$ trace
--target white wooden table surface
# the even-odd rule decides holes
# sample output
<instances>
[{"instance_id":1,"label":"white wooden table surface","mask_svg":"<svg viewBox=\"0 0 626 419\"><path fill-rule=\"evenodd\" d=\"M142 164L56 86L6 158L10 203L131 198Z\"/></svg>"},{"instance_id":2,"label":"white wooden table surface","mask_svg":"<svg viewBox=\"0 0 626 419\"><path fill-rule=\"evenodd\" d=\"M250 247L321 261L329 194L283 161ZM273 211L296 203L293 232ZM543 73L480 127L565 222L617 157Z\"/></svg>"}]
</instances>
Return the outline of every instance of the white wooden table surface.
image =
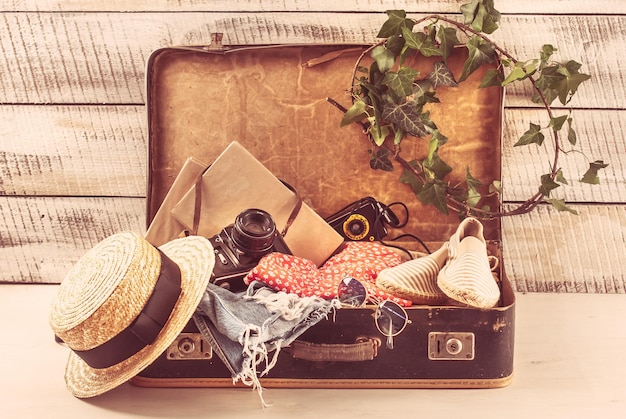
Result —
<instances>
[{"instance_id":1,"label":"white wooden table surface","mask_svg":"<svg viewBox=\"0 0 626 419\"><path fill-rule=\"evenodd\" d=\"M65 388L63 376L68 349L55 343L47 322L49 307L58 285L0 285L0 395L0 417L5 418L82 418L155 417L180 418L202 417L213 418L265 417L270 418L384 418L397 417L485 419L552 418L589 418L598 419L623 418L626 410L626 359L623 354L626 346L626 329L623 324L626 302L622 295L555 293L528 293L517 295L514 374L512 383L504 388L480 390L426 390L404 389L383 390L289 389L265 389L264 398L274 406L263 411L256 391L246 388L206 389L166 389L142 388L127 384L95 398L86 400L75 399Z\"/></svg>"}]
</instances>

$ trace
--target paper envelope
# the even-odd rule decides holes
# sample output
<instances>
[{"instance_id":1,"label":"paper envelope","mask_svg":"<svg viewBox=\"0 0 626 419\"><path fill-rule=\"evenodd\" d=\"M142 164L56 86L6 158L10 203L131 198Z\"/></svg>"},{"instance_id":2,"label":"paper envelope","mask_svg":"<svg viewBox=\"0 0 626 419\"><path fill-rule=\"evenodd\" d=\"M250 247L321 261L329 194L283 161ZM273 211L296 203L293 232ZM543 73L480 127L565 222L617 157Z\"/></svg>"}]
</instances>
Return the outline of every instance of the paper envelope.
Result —
<instances>
[{"instance_id":1,"label":"paper envelope","mask_svg":"<svg viewBox=\"0 0 626 419\"><path fill-rule=\"evenodd\" d=\"M171 211L186 194L196 184L203 172L207 169L208 165L200 161L193 157L188 157L158 209L147 230L145 238L148 242L157 247L179 237L187 228L171 215Z\"/></svg>"},{"instance_id":2,"label":"paper envelope","mask_svg":"<svg viewBox=\"0 0 626 419\"><path fill-rule=\"evenodd\" d=\"M267 211L274 219L278 231L282 231L300 199L295 192L290 189L277 178L238 142L232 142L206 171L202 176L201 189L201 210L197 234L207 237L211 237L219 232L225 227L232 224L239 213L250 208L257 208ZM322 218L306 204L302 203L301 207L284 237L285 241L294 255L308 259L320 266L336 251L343 242L343 238ZM193 187L171 211L172 215L190 231L193 226L196 192Z\"/></svg>"}]
</instances>

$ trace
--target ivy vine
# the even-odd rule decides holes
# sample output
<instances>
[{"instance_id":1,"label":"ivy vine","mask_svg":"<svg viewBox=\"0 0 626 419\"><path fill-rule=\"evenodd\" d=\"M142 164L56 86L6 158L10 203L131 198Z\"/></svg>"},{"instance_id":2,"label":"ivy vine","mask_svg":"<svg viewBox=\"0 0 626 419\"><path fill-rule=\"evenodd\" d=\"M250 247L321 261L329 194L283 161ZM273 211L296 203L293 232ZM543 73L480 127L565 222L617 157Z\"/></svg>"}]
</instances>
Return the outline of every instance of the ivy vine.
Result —
<instances>
[{"instance_id":1,"label":"ivy vine","mask_svg":"<svg viewBox=\"0 0 626 419\"><path fill-rule=\"evenodd\" d=\"M394 161L404 168L399 181L410 185L420 202L433 205L446 215L451 209L464 216L469 215L485 219L527 213L543 202L548 202L560 211L577 212L560 199L554 197L554 190L568 183L558 163L560 155L572 152L577 143L571 109L565 115L556 115L551 105L557 99L563 106L568 104L582 83L591 77L581 72L581 64L571 60L561 63L552 58L557 49L548 43L542 47L537 58L520 61L486 36L497 30L501 14L495 9L493 0L472 0L460 7L464 22L439 15L430 15L417 20L408 18L404 10L388 10L387 17L377 36L382 39L365 50L358 59L352 75L352 106L344 111L340 125L361 124L371 141L370 168L388 171L394 170ZM479 88L484 88L496 85L505 86L523 81L531 82L534 92L530 100L544 106L549 118L549 124L545 126L533 122L513 146L545 146L545 130L551 134L554 153L548 171L542 176L536 193L524 202L508 210L490 208L481 204L484 197L502 193L498 179L485 184L472 176L468 168L462 187L451 183L447 178L452 169L440 156L439 150L449 140L430 117L427 104L439 102L436 91L440 86L454 87L465 80L477 69L486 63L497 63L499 68L486 71ZM400 156L401 144L408 136L429 141L428 154L422 158L409 161ZM467 47L468 57L457 81L446 64L453 49L459 47ZM414 55L426 57L440 57L429 74L424 77L407 63ZM599 183L598 171L608 166L601 160L592 161L579 181L592 184ZM368 54L373 60L368 69L361 66L361 62ZM563 147L563 133L570 145L570 151ZM334 100L328 100L341 108Z\"/></svg>"}]
</instances>

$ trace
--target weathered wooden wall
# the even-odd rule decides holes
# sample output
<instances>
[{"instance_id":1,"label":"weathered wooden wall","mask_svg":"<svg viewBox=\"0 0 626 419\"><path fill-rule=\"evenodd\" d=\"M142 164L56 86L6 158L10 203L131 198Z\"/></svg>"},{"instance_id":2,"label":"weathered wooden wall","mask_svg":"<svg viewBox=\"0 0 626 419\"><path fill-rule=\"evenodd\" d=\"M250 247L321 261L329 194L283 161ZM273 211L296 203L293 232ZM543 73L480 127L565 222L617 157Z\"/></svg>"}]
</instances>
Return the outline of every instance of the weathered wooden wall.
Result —
<instances>
[{"instance_id":1,"label":"weathered wooden wall","mask_svg":"<svg viewBox=\"0 0 626 419\"><path fill-rule=\"evenodd\" d=\"M151 51L169 45L209 44L211 32L224 32L226 44L302 43L372 43L388 9L406 9L414 18L427 13L456 14L463 0L386 1L382 0L304 1L220 0L138 1L18 0L0 3L0 282L58 283L79 256L104 237L124 229L145 231L146 143L144 69ZM585 0L496 0L496 6L503 14L501 28L492 37L521 59L535 57L543 42L558 46L561 56L579 61L593 78L582 86L573 102L576 129L585 155L591 159L602 158L611 165L602 174L602 184L591 187L571 178L564 197L581 213L577 217L543 207L530 214L504 219L503 230L506 268L518 291L625 293L626 275L623 259L626 254L626 107L626 2L615 0L592 2ZM503 179L506 203L512 205L531 194L536 176L546 170L545 157L532 147L516 148L510 147L533 120L540 118L543 112L525 100L525 90L517 87L507 90ZM573 154L561 160L565 171L573 176L584 171L587 162L583 155Z\"/></svg>"}]
</instances>

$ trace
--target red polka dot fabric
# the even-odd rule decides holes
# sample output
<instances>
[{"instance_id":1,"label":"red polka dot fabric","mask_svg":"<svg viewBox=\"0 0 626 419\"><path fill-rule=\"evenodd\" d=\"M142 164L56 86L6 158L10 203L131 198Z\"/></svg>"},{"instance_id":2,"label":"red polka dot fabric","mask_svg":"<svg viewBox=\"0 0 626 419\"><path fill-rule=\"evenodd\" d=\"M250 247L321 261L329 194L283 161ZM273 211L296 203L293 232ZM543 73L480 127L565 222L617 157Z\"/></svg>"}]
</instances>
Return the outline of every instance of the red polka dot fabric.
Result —
<instances>
[{"instance_id":1,"label":"red polka dot fabric","mask_svg":"<svg viewBox=\"0 0 626 419\"><path fill-rule=\"evenodd\" d=\"M366 287L368 294L379 300L389 299L403 306L410 306L412 302L394 296L376 287L376 279L380 271L385 268L395 266L402 262L400 256L392 250L379 243L363 242L347 242L343 250L328 260L319 270L314 263L309 260L295 256L278 253L272 253L263 257L255 268L250 271L245 280L248 285L253 281L261 281L276 290L295 294L302 297L307 296L315 296L327 299L335 298L339 282L345 277L350 276L356 278Z\"/></svg>"}]
</instances>

